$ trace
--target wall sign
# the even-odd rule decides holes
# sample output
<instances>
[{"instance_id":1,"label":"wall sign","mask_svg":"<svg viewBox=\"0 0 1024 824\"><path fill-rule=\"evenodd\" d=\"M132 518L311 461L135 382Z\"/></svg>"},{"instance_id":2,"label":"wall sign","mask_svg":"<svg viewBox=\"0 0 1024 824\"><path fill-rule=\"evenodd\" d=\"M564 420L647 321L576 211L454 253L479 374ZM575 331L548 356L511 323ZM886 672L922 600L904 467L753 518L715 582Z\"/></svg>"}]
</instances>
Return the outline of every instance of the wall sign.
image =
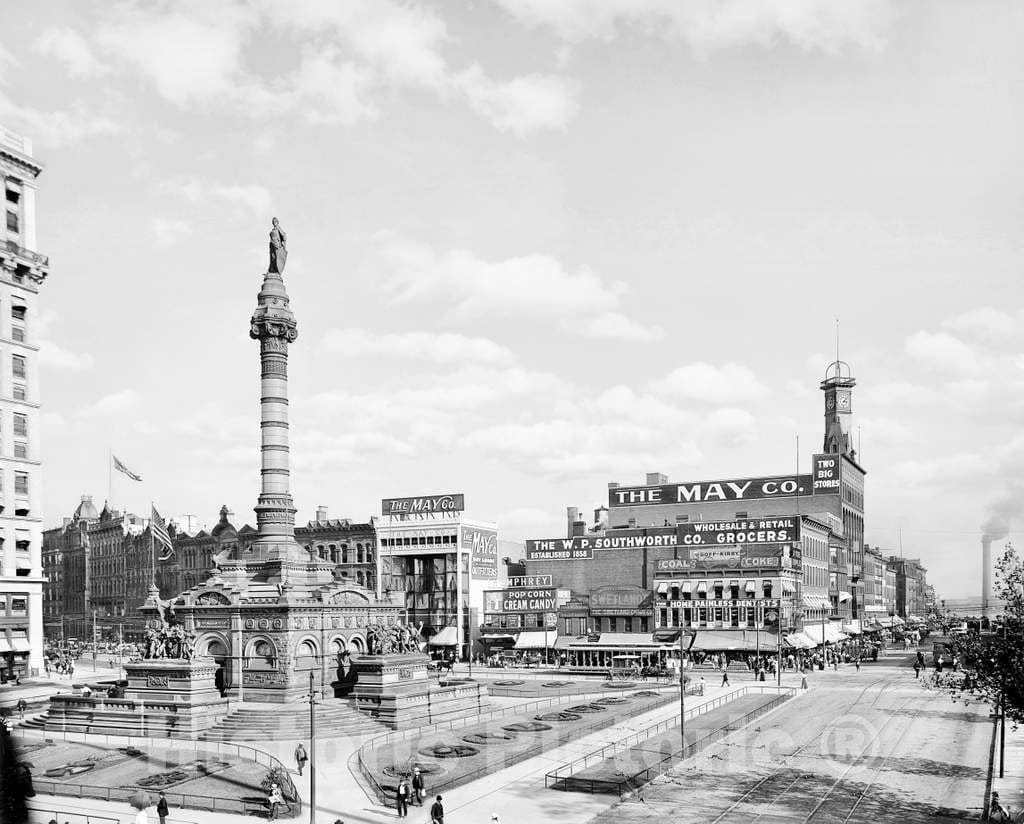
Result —
<instances>
[{"instance_id":1,"label":"wall sign","mask_svg":"<svg viewBox=\"0 0 1024 824\"><path fill-rule=\"evenodd\" d=\"M434 514L464 511L464 493L459 493L420 496L407 498L382 499L382 516L398 516L418 514Z\"/></svg>"},{"instance_id":2,"label":"wall sign","mask_svg":"<svg viewBox=\"0 0 1024 824\"><path fill-rule=\"evenodd\" d=\"M787 475L767 477L709 481L651 486L609 488L609 508L723 501L737 501L766 498L777 498L812 495L813 488L811 475Z\"/></svg>"}]
</instances>

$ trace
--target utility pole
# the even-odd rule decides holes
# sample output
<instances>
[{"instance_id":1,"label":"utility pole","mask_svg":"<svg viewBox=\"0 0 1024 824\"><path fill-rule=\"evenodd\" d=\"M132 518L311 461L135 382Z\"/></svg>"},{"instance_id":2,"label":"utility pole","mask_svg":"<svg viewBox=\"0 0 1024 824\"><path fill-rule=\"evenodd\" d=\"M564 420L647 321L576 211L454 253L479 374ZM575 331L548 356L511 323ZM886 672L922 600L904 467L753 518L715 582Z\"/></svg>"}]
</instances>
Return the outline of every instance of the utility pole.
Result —
<instances>
[{"instance_id":1,"label":"utility pole","mask_svg":"<svg viewBox=\"0 0 1024 824\"><path fill-rule=\"evenodd\" d=\"M316 824L316 761L315 696L315 677L312 670L309 675L310 729L310 750L309 754L310 780L310 813L309 820L310 824Z\"/></svg>"},{"instance_id":2,"label":"utility pole","mask_svg":"<svg viewBox=\"0 0 1024 824\"><path fill-rule=\"evenodd\" d=\"M683 654L684 656L683 642L685 638L692 637L690 633L680 627L679 642L679 653L680 657L679 664L680 690L680 732L681 748L680 761L684 760L686 756L685 715L685 701L686 679Z\"/></svg>"},{"instance_id":3,"label":"utility pole","mask_svg":"<svg viewBox=\"0 0 1024 824\"><path fill-rule=\"evenodd\" d=\"M92 611L92 657L93 671L96 672L97 653L96 610L95 607Z\"/></svg>"}]
</instances>

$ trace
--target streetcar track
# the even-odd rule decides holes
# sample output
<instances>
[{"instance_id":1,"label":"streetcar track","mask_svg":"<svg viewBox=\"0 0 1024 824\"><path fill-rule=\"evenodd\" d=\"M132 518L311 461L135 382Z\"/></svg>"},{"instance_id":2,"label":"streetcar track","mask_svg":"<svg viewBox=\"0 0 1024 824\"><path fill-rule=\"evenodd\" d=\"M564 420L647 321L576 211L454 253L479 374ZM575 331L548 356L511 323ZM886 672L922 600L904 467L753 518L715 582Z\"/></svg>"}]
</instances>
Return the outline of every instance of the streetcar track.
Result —
<instances>
[{"instance_id":1,"label":"streetcar track","mask_svg":"<svg viewBox=\"0 0 1024 824\"><path fill-rule=\"evenodd\" d=\"M768 782L776 777L788 766L790 761L823 737L830 728L828 724L818 733L784 757L782 761L766 776L760 780L730 806L713 819L711 824L718 824L731 814ZM868 691L879 684L883 684L871 705L874 706L880 696L890 685L886 678L879 678L863 688L858 696L849 706L848 711L857 706ZM764 815L784 793L788 791L804 777L799 775L782 792L777 794L758 816L752 821L756 821Z\"/></svg>"}]
</instances>

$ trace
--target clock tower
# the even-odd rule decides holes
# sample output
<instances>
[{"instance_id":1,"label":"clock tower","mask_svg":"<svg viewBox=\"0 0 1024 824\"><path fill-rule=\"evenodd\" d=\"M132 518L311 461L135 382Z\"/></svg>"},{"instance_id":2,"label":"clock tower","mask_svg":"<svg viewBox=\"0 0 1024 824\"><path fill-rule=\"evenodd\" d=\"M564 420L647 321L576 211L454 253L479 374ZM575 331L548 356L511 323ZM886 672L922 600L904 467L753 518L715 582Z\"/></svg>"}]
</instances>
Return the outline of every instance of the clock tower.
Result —
<instances>
[{"instance_id":1,"label":"clock tower","mask_svg":"<svg viewBox=\"0 0 1024 824\"><path fill-rule=\"evenodd\" d=\"M851 439L852 403L852 389L856 383L848 364L837 359L828 368L824 379L819 385L824 394L825 404L825 430L823 452L831 454L840 454L855 457Z\"/></svg>"}]
</instances>

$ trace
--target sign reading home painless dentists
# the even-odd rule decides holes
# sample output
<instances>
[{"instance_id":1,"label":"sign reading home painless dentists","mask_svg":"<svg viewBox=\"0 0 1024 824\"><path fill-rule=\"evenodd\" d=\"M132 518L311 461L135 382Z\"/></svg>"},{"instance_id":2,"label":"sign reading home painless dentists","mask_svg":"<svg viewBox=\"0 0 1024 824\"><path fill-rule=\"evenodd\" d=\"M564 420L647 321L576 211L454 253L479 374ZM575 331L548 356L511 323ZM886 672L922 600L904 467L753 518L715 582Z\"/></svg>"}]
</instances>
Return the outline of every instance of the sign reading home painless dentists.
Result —
<instances>
[{"instance_id":1,"label":"sign reading home painless dentists","mask_svg":"<svg viewBox=\"0 0 1024 824\"><path fill-rule=\"evenodd\" d=\"M722 501L739 501L768 498L778 498L809 495L813 494L812 475L789 475L731 480L724 480L636 487L617 487L609 489L609 507L616 508L639 506L666 505Z\"/></svg>"}]
</instances>

